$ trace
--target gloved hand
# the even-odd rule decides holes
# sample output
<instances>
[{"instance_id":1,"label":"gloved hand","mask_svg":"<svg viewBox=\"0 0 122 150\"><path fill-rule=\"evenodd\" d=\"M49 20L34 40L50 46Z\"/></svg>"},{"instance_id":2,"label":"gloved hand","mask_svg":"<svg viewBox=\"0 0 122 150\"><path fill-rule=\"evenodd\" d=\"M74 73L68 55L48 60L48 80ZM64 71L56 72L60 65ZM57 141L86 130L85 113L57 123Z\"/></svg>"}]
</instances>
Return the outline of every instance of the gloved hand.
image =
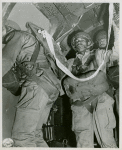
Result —
<instances>
[{"instance_id":1,"label":"gloved hand","mask_svg":"<svg viewBox=\"0 0 122 150\"><path fill-rule=\"evenodd\" d=\"M77 69L80 73L85 71L88 67L88 66L84 64L84 65L77 66Z\"/></svg>"}]
</instances>

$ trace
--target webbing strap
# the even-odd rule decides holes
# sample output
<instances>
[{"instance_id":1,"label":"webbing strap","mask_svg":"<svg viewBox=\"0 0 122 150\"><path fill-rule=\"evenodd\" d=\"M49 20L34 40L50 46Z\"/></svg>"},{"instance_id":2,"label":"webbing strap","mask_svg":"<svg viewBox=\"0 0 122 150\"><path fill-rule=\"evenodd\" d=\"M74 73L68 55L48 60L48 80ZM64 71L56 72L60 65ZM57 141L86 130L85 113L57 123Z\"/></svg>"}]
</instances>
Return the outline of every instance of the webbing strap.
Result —
<instances>
[{"instance_id":1,"label":"webbing strap","mask_svg":"<svg viewBox=\"0 0 122 150\"><path fill-rule=\"evenodd\" d=\"M38 42L33 53L31 57L30 63L31 62L35 63L37 59L40 49L40 44Z\"/></svg>"},{"instance_id":2,"label":"webbing strap","mask_svg":"<svg viewBox=\"0 0 122 150\"><path fill-rule=\"evenodd\" d=\"M78 100L72 103L72 105L74 105L78 107L85 106L88 111L92 113L93 113L93 111L95 108L97 104L98 99L98 95L94 95L96 96L91 96L91 97L87 99L89 100L82 101Z\"/></svg>"},{"instance_id":3,"label":"webbing strap","mask_svg":"<svg viewBox=\"0 0 122 150\"><path fill-rule=\"evenodd\" d=\"M79 106L79 107L85 105L86 105L96 100L97 102L98 95L93 95L95 96L92 96L86 100L84 101L82 101L78 100L72 103L72 105Z\"/></svg>"},{"instance_id":4,"label":"webbing strap","mask_svg":"<svg viewBox=\"0 0 122 150\"><path fill-rule=\"evenodd\" d=\"M113 7L113 3L110 3L109 6L109 22L108 35L108 39L107 43L106 50L104 57L104 61L107 53L110 37L111 29L113 22L113 12L114 8Z\"/></svg>"},{"instance_id":5,"label":"webbing strap","mask_svg":"<svg viewBox=\"0 0 122 150\"><path fill-rule=\"evenodd\" d=\"M104 144L101 138L102 134L101 136L100 126L99 128L99 122L97 118L97 115L94 108L93 115L93 124L94 130L97 140L101 147L104 147Z\"/></svg>"},{"instance_id":6,"label":"webbing strap","mask_svg":"<svg viewBox=\"0 0 122 150\"><path fill-rule=\"evenodd\" d=\"M111 30L113 15L113 3L110 3L109 6L109 21L108 36L108 43L106 48L106 52L104 56L104 59L100 66L99 66L97 70L94 74L89 77L82 79L76 77L68 70L69 69L65 67L57 58L55 54L54 47L53 48L52 38L50 34L45 31L45 34L47 42L51 52L54 56L56 60L57 66L66 74L72 78L78 81L83 81L81 82L86 81L87 81L95 77L98 73L104 64L106 62L104 61L106 56L109 42Z\"/></svg>"}]
</instances>

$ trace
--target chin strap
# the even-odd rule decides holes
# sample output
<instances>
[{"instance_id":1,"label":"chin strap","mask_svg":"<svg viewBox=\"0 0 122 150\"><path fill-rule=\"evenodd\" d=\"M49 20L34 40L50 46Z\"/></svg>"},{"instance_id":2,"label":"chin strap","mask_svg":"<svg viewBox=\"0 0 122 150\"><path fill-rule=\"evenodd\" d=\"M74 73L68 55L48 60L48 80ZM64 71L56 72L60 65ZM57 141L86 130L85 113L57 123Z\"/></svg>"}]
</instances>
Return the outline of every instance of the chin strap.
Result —
<instances>
[{"instance_id":1,"label":"chin strap","mask_svg":"<svg viewBox=\"0 0 122 150\"><path fill-rule=\"evenodd\" d=\"M44 30L43 33L46 39L50 50L53 55L54 55L57 65L65 74L78 81L83 81L81 82L86 81L87 81L95 77L98 73L104 64L105 62L105 58L107 53L108 45L110 37L111 29L112 25L113 21L112 23L113 17L113 3L110 3L109 6L109 21L108 36L108 41L105 54L104 57L104 59L100 66L99 66L97 70L94 74L89 77L82 79L76 77L68 70L69 69L65 67L57 58L55 54L54 48L53 46L52 39L51 35Z\"/></svg>"}]
</instances>

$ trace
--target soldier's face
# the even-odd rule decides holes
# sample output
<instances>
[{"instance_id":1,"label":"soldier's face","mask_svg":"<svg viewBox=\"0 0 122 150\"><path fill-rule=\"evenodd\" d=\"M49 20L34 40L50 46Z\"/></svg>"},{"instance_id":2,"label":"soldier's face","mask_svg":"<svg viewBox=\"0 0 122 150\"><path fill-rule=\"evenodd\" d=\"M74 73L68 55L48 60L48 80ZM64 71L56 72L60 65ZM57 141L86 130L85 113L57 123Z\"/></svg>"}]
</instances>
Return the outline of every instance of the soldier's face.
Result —
<instances>
[{"instance_id":1,"label":"soldier's face","mask_svg":"<svg viewBox=\"0 0 122 150\"><path fill-rule=\"evenodd\" d=\"M79 37L75 39L74 44L75 42L74 49L79 53L83 53L86 49L88 44L86 40L87 39L83 39Z\"/></svg>"},{"instance_id":2,"label":"soldier's face","mask_svg":"<svg viewBox=\"0 0 122 150\"><path fill-rule=\"evenodd\" d=\"M98 44L99 46L99 48L105 48L107 45L107 39L104 38L104 39L99 40Z\"/></svg>"}]
</instances>

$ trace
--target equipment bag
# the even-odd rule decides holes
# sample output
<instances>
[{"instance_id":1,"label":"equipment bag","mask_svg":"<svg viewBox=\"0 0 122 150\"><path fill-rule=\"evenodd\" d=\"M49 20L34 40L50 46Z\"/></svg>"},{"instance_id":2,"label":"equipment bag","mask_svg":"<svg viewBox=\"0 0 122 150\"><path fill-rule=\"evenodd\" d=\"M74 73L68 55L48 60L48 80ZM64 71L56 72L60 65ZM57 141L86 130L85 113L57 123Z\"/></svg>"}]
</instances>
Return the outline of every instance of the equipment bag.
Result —
<instances>
[{"instance_id":1,"label":"equipment bag","mask_svg":"<svg viewBox=\"0 0 122 150\"><path fill-rule=\"evenodd\" d=\"M109 86L106 75L104 72L100 71L99 72L96 77L95 77L88 81L82 82L80 82L72 78L68 77L64 78L63 82L62 82L66 93L68 97L70 97L72 99L78 99L85 100L86 98L87 96L87 98L91 96L98 95L102 94L103 93L109 89ZM86 73L85 73L79 76L79 78L86 78L92 75L96 71L91 71Z\"/></svg>"},{"instance_id":2,"label":"equipment bag","mask_svg":"<svg viewBox=\"0 0 122 150\"><path fill-rule=\"evenodd\" d=\"M21 94L21 88L19 84L19 80L21 77L21 73L22 73L20 69L18 67L14 67L14 65L2 78L2 86L8 90L14 95L17 96ZM31 59L31 63L32 63L34 64L37 58L40 48L39 49L39 45L38 43L32 55Z\"/></svg>"},{"instance_id":3,"label":"equipment bag","mask_svg":"<svg viewBox=\"0 0 122 150\"><path fill-rule=\"evenodd\" d=\"M20 93L21 89L20 91L21 88L19 84L19 76L20 74L19 73L14 71L12 69L10 70L3 76L2 81L2 86L11 92L12 94L16 96L20 95Z\"/></svg>"}]
</instances>

